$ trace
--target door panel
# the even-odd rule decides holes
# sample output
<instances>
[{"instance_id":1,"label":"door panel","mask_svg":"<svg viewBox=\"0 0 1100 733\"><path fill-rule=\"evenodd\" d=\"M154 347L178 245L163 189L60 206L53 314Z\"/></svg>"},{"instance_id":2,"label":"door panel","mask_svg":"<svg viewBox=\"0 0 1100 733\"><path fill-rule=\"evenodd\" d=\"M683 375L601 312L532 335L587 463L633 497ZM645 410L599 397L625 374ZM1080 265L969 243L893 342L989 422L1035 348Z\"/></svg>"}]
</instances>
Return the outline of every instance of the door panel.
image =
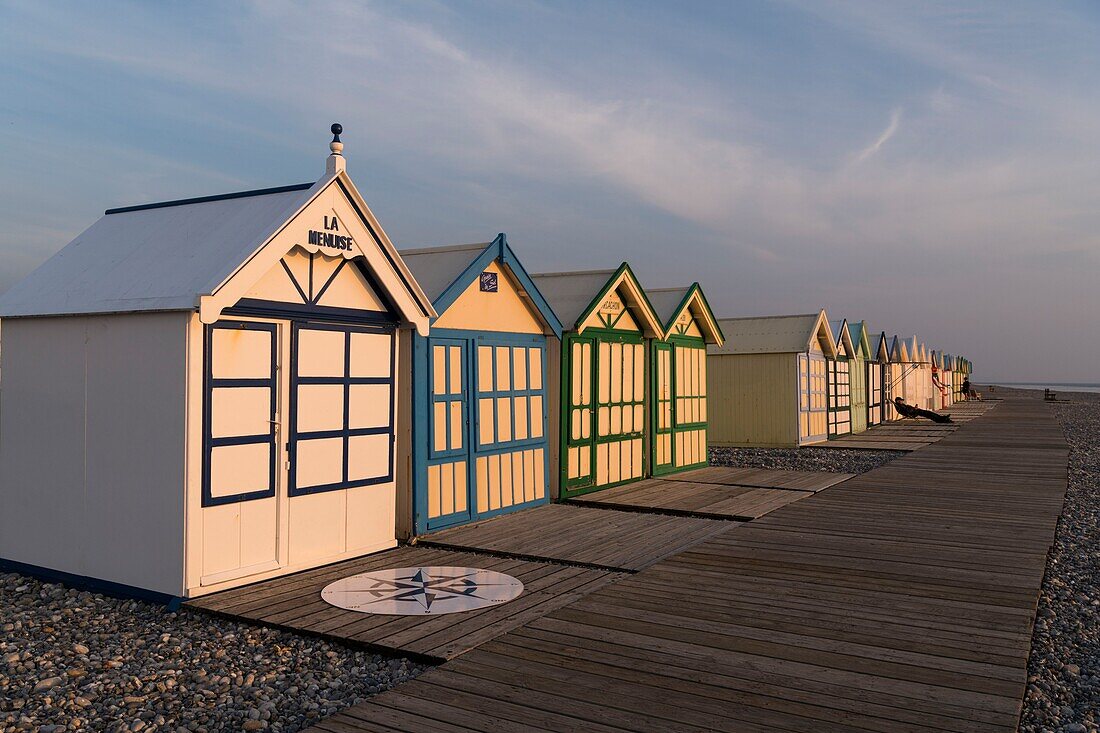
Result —
<instances>
[{"instance_id":1,"label":"door panel","mask_svg":"<svg viewBox=\"0 0 1100 733\"><path fill-rule=\"evenodd\" d=\"M655 417L653 423L654 464L653 471L655 475L666 472L675 466L675 458L673 444L673 383L672 346L666 343L653 342L654 362L654 393Z\"/></svg>"},{"instance_id":2,"label":"door panel","mask_svg":"<svg viewBox=\"0 0 1100 733\"><path fill-rule=\"evenodd\" d=\"M278 332L275 324L244 321L222 321L207 327L205 335L205 381L203 492L203 562L200 582L207 585L278 568L277 445L278 404L277 359Z\"/></svg>"}]
</instances>

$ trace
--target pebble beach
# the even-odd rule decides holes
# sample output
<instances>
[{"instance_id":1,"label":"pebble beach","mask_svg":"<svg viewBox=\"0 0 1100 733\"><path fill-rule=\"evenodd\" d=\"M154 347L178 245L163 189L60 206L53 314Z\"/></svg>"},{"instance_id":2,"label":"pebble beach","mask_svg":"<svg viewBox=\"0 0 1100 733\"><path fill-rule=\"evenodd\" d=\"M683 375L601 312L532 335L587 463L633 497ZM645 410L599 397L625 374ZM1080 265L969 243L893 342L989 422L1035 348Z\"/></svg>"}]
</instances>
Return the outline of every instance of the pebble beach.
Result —
<instances>
[{"instance_id":1,"label":"pebble beach","mask_svg":"<svg viewBox=\"0 0 1100 733\"><path fill-rule=\"evenodd\" d=\"M1054 545L1048 558L1028 667L1028 682L1020 728L1021 733L1097 733L1100 729L1100 393L1057 392L1061 402L1052 406L1053 413L1061 424L1070 447L1068 490ZM1041 399L1041 392L1035 392L1036 399Z\"/></svg>"},{"instance_id":2,"label":"pebble beach","mask_svg":"<svg viewBox=\"0 0 1100 733\"><path fill-rule=\"evenodd\" d=\"M212 733L216 731L297 731L378 691L389 688L418 674L424 668L406 659L385 657L311 638L241 624L186 610L168 612L164 606L107 597L13 574L0 575L0 731L50 733L73 731Z\"/></svg>"}]
</instances>

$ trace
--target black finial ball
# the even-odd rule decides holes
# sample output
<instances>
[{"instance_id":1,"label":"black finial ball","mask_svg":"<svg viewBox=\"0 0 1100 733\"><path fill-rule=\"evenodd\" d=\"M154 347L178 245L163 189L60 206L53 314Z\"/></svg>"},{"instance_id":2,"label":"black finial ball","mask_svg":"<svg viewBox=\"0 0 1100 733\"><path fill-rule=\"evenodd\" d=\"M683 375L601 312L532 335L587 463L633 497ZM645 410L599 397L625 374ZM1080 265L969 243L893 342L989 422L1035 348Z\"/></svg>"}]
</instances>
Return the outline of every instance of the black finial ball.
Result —
<instances>
[{"instance_id":1,"label":"black finial ball","mask_svg":"<svg viewBox=\"0 0 1100 733\"><path fill-rule=\"evenodd\" d=\"M340 135L343 131L342 125L338 123L332 124L330 129L333 135Z\"/></svg>"}]
</instances>

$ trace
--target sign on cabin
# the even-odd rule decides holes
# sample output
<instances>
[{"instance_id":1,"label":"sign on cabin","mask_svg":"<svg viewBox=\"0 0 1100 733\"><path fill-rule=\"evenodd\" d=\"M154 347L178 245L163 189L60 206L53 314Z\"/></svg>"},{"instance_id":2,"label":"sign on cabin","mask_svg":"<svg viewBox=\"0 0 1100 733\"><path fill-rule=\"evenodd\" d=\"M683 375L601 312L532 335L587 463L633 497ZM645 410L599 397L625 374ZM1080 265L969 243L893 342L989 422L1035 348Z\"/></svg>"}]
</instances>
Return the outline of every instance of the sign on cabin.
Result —
<instances>
[{"instance_id":1,"label":"sign on cabin","mask_svg":"<svg viewBox=\"0 0 1100 733\"><path fill-rule=\"evenodd\" d=\"M354 242L352 237L339 234L340 230L340 225L335 215L330 217L326 215L323 219L323 232L311 229L308 232L308 244L327 247L338 250L351 250Z\"/></svg>"},{"instance_id":2,"label":"sign on cabin","mask_svg":"<svg viewBox=\"0 0 1100 733\"><path fill-rule=\"evenodd\" d=\"M480 292L498 292L498 273L490 271L485 271L480 274Z\"/></svg>"},{"instance_id":3,"label":"sign on cabin","mask_svg":"<svg viewBox=\"0 0 1100 733\"><path fill-rule=\"evenodd\" d=\"M618 314L622 311L623 307L622 301L616 298L606 298L601 304L599 308L599 313L606 315Z\"/></svg>"}]
</instances>

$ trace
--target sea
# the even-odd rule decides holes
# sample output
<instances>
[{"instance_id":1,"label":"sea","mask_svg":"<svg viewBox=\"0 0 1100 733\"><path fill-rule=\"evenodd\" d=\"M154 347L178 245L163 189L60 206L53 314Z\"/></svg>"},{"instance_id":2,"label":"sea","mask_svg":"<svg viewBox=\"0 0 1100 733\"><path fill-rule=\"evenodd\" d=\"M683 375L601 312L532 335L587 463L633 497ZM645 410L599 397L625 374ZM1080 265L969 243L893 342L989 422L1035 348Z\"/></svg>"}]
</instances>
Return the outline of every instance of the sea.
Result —
<instances>
[{"instance_id":1,"label":"sea","mask_svg":"<svg viewBox=\"0 0 1100 733\"><path fill-rule=\"evenodd\" d=\"M1100 393L1100 384L1094 383L1026 383L996 382L995 385L1021 389L1029 389L1040 390L1048 388L1055 391Z\"/></svg>"}]
</instances>

